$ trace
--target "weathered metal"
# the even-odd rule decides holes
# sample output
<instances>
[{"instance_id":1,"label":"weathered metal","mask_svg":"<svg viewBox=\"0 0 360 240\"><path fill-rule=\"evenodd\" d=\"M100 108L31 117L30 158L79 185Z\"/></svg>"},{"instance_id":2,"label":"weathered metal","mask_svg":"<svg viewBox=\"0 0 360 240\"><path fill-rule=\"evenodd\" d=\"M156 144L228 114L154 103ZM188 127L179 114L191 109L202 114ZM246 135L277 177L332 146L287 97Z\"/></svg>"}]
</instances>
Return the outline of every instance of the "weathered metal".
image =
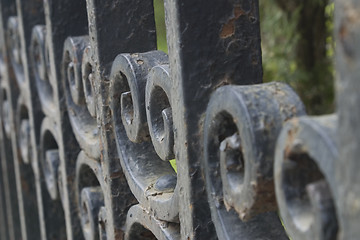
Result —
<instances>
[{"instance_id":1,"label":"weathered metal","mask_svg":"<svg viewBox=\"0 0 360 240\"><path fill-rule=\"evenodd\" d=\"M170 160L175 158L174 151L174 140L173 121L171 103L170 103L172 87L173 83L169 75L169 67L167 63L166 65L160 65L153 67L149 73L146 85L145 96L147 120L152 143L158 156L163 160Z\"/></svg>"},{"instance_id":2,"label":"weathered metal","mask_svg":"<svg viewBox=\"0 0 360 240\"><path fill-rule=\"evenodd\" d=\"M252 238L287 239L286 234L276 213L277 205L275 199L273 179L273 163L275 144L283 123L293 117L305 114L303 105L297 96L287 85L276 83L246 86L225 86L220 88L213 94L208 106L204 126L204 169L208 195L213 221L220 239L233 239L238 236ZM236 228L231 224L236 222Z\"/></svg>"},{"instance_id":3,"label":"weathered metal","mask_svg":"<svg viewBox=\"0 0 360 240\"><path fill-rule=\"evenodd\" d=\"M336 1L335 34L337 43L336 60L337 82L336 81L337 103L339 118L337 130L337 139L339 146L339 160L335 167L335 174L338 184L339 192L337 197L337 207L339 215L340 229L340 238L345 239L356 239L359 235L359 225L357 224L360 220L360 187L358 183L360 179L360 175L358 174L359 164L358 160L360 152L359 143L360 137L359 133L360 115L357 105L360 99L360 83L358 76L360 73L360 67L359 48L356 46L360 39L359 18L360 5L358 1L349 0L343 1Z\"/></svg>"},{"instance_id":4,"label":"weathered metal","mask_svg":"<svg viewBox=\"0 0 360 240\"><path fill-rule=\"evenodd\" d=\"M278 139L276 150L274 171L277 199L281 215L285 226L289 235L295 239L337 239L338 227L337 215L333 196L337 196L338 188L334 178L335 174L335 166L338 160L338 150L336 139L337 116L333 115L318 117L303 117L289 121L283 129Z\"/></svg>"},{"instance_id":5,"label":"weathered metal","mask_svg":"<svg viewBox=\"0 0 360 240\"><path fill-rule=\"evenodd\" d=\"M336 19L338 87L338 111L331 116L308 117L299 98L287 85L280 83L262 83L259 13L258 0L164 0L169 55L156 49L156 36L153 2L136 0L43 0L0 0L0 234L0 238L13 240L48 239L186 239L294 239L357 239L360 235L358 225L360 213L357 161L359 142L357 101L360 97L357 48L355 44L358 39L358 3L352 0L338 1Z\"/></svg>"}]
</instances>

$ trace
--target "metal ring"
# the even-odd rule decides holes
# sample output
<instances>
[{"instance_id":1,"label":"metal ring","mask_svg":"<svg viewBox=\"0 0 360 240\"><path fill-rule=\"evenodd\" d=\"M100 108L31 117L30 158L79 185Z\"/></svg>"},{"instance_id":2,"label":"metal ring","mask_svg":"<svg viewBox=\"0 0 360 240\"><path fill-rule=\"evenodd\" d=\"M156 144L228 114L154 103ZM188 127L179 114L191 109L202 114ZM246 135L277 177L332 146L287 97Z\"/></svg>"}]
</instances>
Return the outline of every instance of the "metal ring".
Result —
<instances>
[{"instance_id":1,"label":"metal ring","mask_svg":"<svg viewBox=\"0 0 360 240\"><path fill-rule=\"evenodd\" d=\"M30 63L32 66L32 70L34 77L38 95L41 103L42 111L47 115L52 117L55 113L56 109L54 101L54 96L53 87L50 81L49 76L49 69L47 65L46 55L47 55L45 44L46 32L46 25L38 25L33 28L32 33L30 49Z\"/></svg>"},{"instance_id":2,"label":"metal ring","mask_svg":"<svg viewBox=\"0 0 360 240\"><path fill-rule=\"evenodd\" d=\"M98 239L99 235L98 219L101 208L105 205L104 200L104 195L102 189L104 186L102 179L102 173L100 164L96 160L88 158L83 150L81 151L77 157L76 170L76 182L77 192L76 190L79 212L79 216L84 236L86 240L93 240Z\"/></svg>"},{"instance_id":3,"label":"metal ring","mask_svg":"<svg viewBox=\"0 0 360 240\"><path fill-rule=\"evenodd\" d=\"M170 160L175 158L174 151L174 138L172 116L172 110L170 101L172 84L169 74L169 65L163 65L161 66L156 66L152 68L148 76L148 80L146 86L145 96L146 106L146 111L150 134L155 150L161 159L166 160Z\"/></svg>"},{"instance_id":4,"label":"metal ring","mask_svg":"<svg viewBox=\"0 0 360 240\"><path fill-rule=\"evenodd\" d=\"M40 136L41 134L40 145L40 160L43 173L47 189L52 200L57 200L59 196L58 195L58 169L60 162L58 139L55 124L48 118L44 118L41 127L41 131Z\"/></svg>"},{"instance_id":5,"label":"metal ring","mask_svg":"<svg viewBox=\"0 0 360 240\"><path fill-rule=\"evenodd\" d=\"M21 40L19 28L18 17L16 16L12 16L8 18L7 27L7 43L9 47L10 51L10 58L14 71L16 78L17 84L22 85L25 81L24 72L24 68L22 60L22 53Z\"/></svg>"},{"instance_id":6,"label":"metal ring","mask_svg":"<svg viewBox=\"0 0 360 240\"><path fill-rule=\"evenodd\" d=\"M70 122L76 139L80 146L91 158L98 159L100 158L100 142L99 129L97 125L96 119L92 117L86 107L83 89L83 83L81 69L84 49L87 49L89 42L88 36L81 37L68 37L64 44L63 65L62 73L63 77L63 81L65 84L65 90ZM70 74L73 78L73 80L69 79ZM74 76L71 75L73 71Z\"/></svg>"},{"instance_id":7,"label":"metal ring","mask_svg":"<svg viewBox=\"0 0 360 240\"><path fill-rule=\"evenodd\" d=\"M318 117L303 117L290 121L282 130L277 143L276 149L274 173L277 199L281 215L288 234L294 239L335 239L338 231L338 225L334 195L335 197L338 191L335 182L335 165L338 158L338 151L336 143L336 137L337 117L333 115Z\"/></svg>"},{"instance_id":8,"label":"metal ring","mask_svg":"<svg viewBox=\"0 0 360 240\"><path fill-rule=\"evenodd\" d=\"M162 221L157 219L153 216L147 213L148 212L139 205L135 205L129 209L127 217L125 235L125 240L148 239L174 240L181 240L180 231L180 225L175 223L171 223Z\"/></svg>"},{"instance_id":9,"label":"metal ring","mask_svg":"<svg viewBox=\"0 0 360 240\"><path fill-rule=\"evenodd\" d=\"M219 239L231 239L235 237L244 236L256 238L271 237L278 239L285 238L285 234L276 213L276 203L272 175L273 158L276 139L284 121L294 116L304 114L304 108L295 93L285 84L275 83L248 86L225 86L218 89L212 96L207 109L204 127L204 157L203 165L212 217L215 224ZM249 231L249 225L256 225L257 231ZM235 222L239 226L235 230L230 229Z\"/></svg>"}]
</instances>

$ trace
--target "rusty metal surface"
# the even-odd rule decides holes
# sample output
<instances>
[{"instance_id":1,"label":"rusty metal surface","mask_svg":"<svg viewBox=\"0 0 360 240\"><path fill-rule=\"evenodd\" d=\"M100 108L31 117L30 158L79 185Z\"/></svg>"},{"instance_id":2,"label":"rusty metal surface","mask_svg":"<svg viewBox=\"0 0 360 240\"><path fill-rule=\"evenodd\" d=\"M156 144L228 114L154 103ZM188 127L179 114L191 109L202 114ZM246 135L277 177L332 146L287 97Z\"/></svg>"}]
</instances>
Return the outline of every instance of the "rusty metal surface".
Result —
<instances>
[{"instance_id":1,"label":"rusty metal surface","mask_svg":"<svg viewBox=\"0 0 360 240\"><path fill-rule=\"evenodd\" d=\"M157 50L153 2L136 0L0 0L0 238L14 240L95 239L165 239L169 240L212 239L246 239L343 240L359 238L360 204L358 164L359 148L359 113L356 109L360 98L359 69L356 43L360 32L358 28L358 2L351 0L337 1L336 20L338 85L337 112L328 116L312 117L306 115L302 102L290 87L282 83L262 83L262 65L260 41L259 6L257 0L164 0L169 55ZM176 162L176 169L170 162Z\"/></svg>"}]
</instances>

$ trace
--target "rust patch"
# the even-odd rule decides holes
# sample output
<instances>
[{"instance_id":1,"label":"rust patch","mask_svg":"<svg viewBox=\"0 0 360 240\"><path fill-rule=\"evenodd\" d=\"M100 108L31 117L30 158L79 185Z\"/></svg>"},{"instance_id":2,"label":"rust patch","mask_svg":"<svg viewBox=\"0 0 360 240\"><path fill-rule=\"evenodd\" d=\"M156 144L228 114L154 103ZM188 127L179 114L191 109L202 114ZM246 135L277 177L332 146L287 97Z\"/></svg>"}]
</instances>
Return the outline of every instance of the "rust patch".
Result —
<instances>
[{"instance_id":1,"label":"rust patch","mask_svg":"<svg viewBox=\"0 0 360 240\"><path fill-rule=\"evenodd\" d=\"M287 142L284 153L284 159L290 158L289 157L291 153L291 145L295 138L294 134L296 134L291 130L289 130L288 133L288 137Z\"/></svg>"},{"instance_id":2,"label":"rust patch","mask_svg":"<svg viewBox=\"0 0 360 240\"><path fill-rule=\"evenodd\" d=\"M345 25L343 24L342 24L339 31L339 35L341 40L343 40L347 37L348 33L348 31Z\"/></svg>"},{"instance_id":3,"label":"rust patch","mask_svg":"<svg viewBox=\"0 0 360 240\"><path fill-rule=\"evenodd\" d=\"M252 190L254 194L252 198L248 200L252 202L246 206L239 207L238 209L235 205L234 209L238 214L240 219L245 222L251 220L255 216L261 213L272 211L277 211L277 206L275 194L275 190L274 183L273 179L267 180L262 178L258 178L256 183L252 183Z\"/></svg>"},{"instance_id":4,"label":"rust patch","mask_svg":"<svg viewBox=\"0 0 360 240\"><path fill-rule=\"evenodd\" d=\"M227 23L224 24L220 33L220 38L227 38L232 36L235 32L235 21L241 16L245 14L246 14L244 10L242 10L240 6L235 6L234 9L233 13L234 17L230 18Z\"/></svg>"},{"instance_id":5,"label":"rust patch","mask_svg":"<svg viewBox=\"0 0 360 240\"><path fill-rule=\"evenodd\" d=\"M297 136L298 126L298 119L296 118L291 120L293 124L294 127L293 128L288 130L287 138L286 143L286 145L284 151L284 159L288 159L291 153L292 149L292 144L295 140Z\"/></svg>"},{"instance_id":6,"label":"rust patch","mask_svg":"<svg viewBox=\"0 0 360 240\"><path fill-rule=\"evenodd\" d=\"M121 177L122 173L122 171L117 171L112 173L111 172L110 178L113 179Z\"/></svg>"},{"instance_id":7,"label":"rust patch","mask_svg":"<svg viewBox=\"0 0 360 240\"><path fill-rule=\"evenodd\" d=\"M115 238L117 240L123 240L124 238L124 232L123 231L119 229L115 229L115 234L114 232Z\"/></svg>"}]
</instances>

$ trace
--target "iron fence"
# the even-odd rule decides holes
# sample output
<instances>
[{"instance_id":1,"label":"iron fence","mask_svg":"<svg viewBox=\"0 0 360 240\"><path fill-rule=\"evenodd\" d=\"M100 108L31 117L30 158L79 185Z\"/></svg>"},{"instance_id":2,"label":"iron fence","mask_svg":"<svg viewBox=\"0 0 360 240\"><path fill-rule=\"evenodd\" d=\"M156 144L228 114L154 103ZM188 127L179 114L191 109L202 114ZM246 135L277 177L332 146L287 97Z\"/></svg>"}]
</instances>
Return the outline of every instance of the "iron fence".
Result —
<instances>
[{"instance_id":1,"label":"iron fence","mask_svg":"<svg viewBox=\"0 0 360 240\"><path fill-rule=\"evenodd\" d=\"M262 83L262 68L258 0L165 0L166 27L169 55L157 50L153 2L137 0L43 0L0 0L0 7L0 126L1 175L0 180L0 238L13 240L24 239L279 239L359 239L360 205L360 175L358 171L360 110L359 53L357 45L360 39L359 21L360 5L356 0L336 1L337 75L337 112L326 116L307 116L302 102L291 88L281 83Z\"/></svg>"}]
</instances>

